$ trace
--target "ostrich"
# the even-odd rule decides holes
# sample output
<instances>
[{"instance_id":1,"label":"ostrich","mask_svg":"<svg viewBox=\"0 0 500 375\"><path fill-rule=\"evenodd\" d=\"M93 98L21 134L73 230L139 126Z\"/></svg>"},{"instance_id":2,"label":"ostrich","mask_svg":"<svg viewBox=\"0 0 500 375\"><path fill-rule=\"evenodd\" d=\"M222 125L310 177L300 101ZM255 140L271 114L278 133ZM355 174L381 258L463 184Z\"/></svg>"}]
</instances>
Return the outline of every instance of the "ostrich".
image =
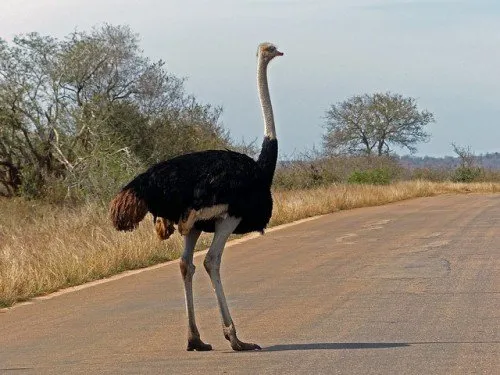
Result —
<instances>
[{"instance_id":1,"label":"ostrich","mask_svg":"<svg viewBox=\"0 0 500 375\"><path fill-rule=\"evenodd\" d=\"M174 230L173 223L178 223L178 229L184 236L184 249L180 262L180 268L184 283L185 298L188 321L188 340L187 351L211 351L212 345L202 342L195 320L192 286L192 280L195 270L193 255L195 245L202 231L214 233L214 237L204 261L204 266L210 277L217 299L223 323L223 333L234 351L261 349L257 344L243 342L238 339L235 327L228 308L220 276L220 267L223 250L229 236L233 233L240 234L258 231L263 233L271 217L273 203L270 189L276 165L278 148L274 121L267 80L267 67L272 58L283 55L272 43L260 43L257 54L258 60L257 76L258 90L265 126L265 134L260 155L256 161L244 154L226 150L211 150L186 154L158 163L136 177L121 190L110 204L110 216L116 229L126 231L135 229L148 211L153 215L157 232L160 238L167 238Z\"/></svg>"}]
</instances>

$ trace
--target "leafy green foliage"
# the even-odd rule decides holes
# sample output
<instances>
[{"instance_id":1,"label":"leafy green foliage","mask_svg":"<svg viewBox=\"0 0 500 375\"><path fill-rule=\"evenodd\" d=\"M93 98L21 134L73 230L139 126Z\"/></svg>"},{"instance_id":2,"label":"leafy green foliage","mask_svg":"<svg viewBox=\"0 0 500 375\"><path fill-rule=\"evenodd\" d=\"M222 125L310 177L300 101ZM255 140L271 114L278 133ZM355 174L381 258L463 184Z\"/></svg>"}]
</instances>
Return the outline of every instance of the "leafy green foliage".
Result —
<instances>
[{"instance_id":1,"label":"leafy green foliage","mask_svg":"<svg viewBox=\"0 0 500 375\"><path fill-rule=\"evenodd\" d=\"M479 181L484 173L483 169L479 167L459 166L454 170L452 177L452 182L461 182L466 183L475 182Z\"/></svg>"},{"instance_id":2,"label":"leafy green foliage","mask_svg":"<svg viewBox=\"0 0 500 375\"><path fill-rule=\"evenodd\" d=\"M31 197L53 194L73 199L106 198L123 183L124 179L154 162L183 153L209 148L231 147L230 137L220 122L221 108L201 103L184 92L184 80L166 72L163 61L150 61L140 49L138 36L125 26L106 25L87 31L77 31L61 40L36 33L16 36L10 44L0 38L0 195L22 194Z\"/></svg>"},{"instance_id":3,"label":"leafy green foliage","mask_svg":"<svg viewBox=\"0 0 500 375\"><path fill-rule=\"evenodd\" d=\"M359 174L364 176L359 178L363 179L366 172L370 176L365 183L376 183L384 181L383 175L389 175L389 182L402 174L402 169L395 158L387 157L349 156L321 157L310 155L301 159L279 163L273 182L273 186L277 189L282 190L303 189L319 187L339 183L356 183L350 180L354 174ZM371 177L372 171L382 171L382 176Z\"/></svg>"},{"instance_id":4,"label":"leafy green foliage","mask_svg":"<svg viewBox=\"0 0 500 375\"><path fill-rule=\"evenodd\" d=\"M355 171L350 175L348 179L348 183L355 184L385 185L390 184L392 179L390 171L388 169L380 168L368 170L362 171Z\"/></svg>"}]
</instances>

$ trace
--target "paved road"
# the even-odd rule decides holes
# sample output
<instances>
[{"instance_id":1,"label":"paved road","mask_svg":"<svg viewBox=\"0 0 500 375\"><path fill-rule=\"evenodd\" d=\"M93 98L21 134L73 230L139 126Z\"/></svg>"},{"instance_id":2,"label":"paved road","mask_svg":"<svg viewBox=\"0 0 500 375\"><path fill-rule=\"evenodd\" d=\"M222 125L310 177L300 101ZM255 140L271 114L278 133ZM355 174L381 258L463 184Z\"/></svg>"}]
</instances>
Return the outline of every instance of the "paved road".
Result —
<instances>
[{"instance_id":1,"label":"paved road","mask_svg":"<svg viewBox=\"0 0 500 375\"><path fill-rule=\"evenodd\" d=\"M228 248L224 256L222 273L230 306L241 339L260 343L262 352L233 353L222 335L219 315L208 277L203 270L201 257L196 258L195 297L198 323L203 339L215 347L214 352L185 352L186 326L182 285L177 263L0 313L0 373L55 374L232 374L236 373L259 374L317 373L342 374L500 374L500 195L463 195L419 199L385 206L341 212L274 232Z\"/></svg>"}]
</instances>

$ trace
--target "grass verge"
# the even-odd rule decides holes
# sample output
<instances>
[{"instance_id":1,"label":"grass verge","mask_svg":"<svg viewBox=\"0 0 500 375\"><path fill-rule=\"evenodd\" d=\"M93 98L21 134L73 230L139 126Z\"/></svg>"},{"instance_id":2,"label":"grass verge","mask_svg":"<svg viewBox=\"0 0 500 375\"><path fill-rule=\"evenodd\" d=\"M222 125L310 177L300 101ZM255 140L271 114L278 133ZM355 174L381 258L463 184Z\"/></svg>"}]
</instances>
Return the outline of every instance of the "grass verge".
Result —
<instances>
[{"instance_id":1,"label":"grass verge","mask_svg":"<svg viewBox=\"0 0 500 375\"><path fill-rule=\"evenodd\" d=\"M160 242L153 232L152 220L149 215L133 233L123 233L115 231L108 220L106 207L90 204L75 208L60 207L17 199L0 199L0 307L7 307L17 302L48 293L67 287L110 276L126 270L145 267L177 258L182 250L182 238L176 234L166 241ZM337 185L318 189L283 191L274 192L275 204L270 226L278 225L309 217L347 209L385 204L406 199L450 193L500 193L500 184L494 183L436 183L421 181L412 181L383 186L359 185ZM211 236L203 235L198 244L197 249L207 248Z\"/></svg>"}]
</instances>

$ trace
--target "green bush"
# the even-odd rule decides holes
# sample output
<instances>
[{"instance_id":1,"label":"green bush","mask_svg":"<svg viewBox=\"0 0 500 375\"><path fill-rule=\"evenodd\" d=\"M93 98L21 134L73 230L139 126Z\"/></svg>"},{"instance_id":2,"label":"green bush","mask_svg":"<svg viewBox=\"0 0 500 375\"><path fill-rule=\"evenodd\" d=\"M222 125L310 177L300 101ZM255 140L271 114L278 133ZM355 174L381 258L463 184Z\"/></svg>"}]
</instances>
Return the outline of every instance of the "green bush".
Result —
<instances>
[{"instance_id":1,"label":"green bush","mask_svg":"<svg viewBox=\"0 0 500 375\"><path fill-rule=\"evenodd\" d=\"M319 163L297 161L285 166L279 166L276 171L273 182L273 186L277 189L282 190L307 189L330 185L334 183L341 182L341 178L336 174L334 170L327 168Z\"/></svg>"},{"instance_id":2,"label":"green bush","mask_svg":"<svg viewBox=\"0 0 500 375\"><path fill-rule=\"evenodd\" d=\"M460 167L456 168L453 174L452 179L453 182L461 182L468 183L478 181L480 180L483 173L482 168L478 167L462 166L458 166Z\"/></svg>"},{"instance_id":3,"label":"green bush","mask_svg":"<svg viewBox=\"0 0 500 375\"><path fill-rule=\"evenodd\" d=\"M384 168L378 168L374 169L361 171L354 171L348 178L348 183L353 184L363 184L382 185L386 185L391 183L392 178L391 174L389 170Z\"/></svg>"},{"instance_id":4,"label":"green bush","mask_svg":"<svg viewBox=\"0 0 500 375\"><path fill-rule=\"evenodd\" d=\"M305 189L331 185L337 183L347 183L354 171L367 171L380 170L382 175L388 175L389 183L393 180L401 177L404 171L396 159L389 157L347 156L322 157L314 154L312 155L307 155L303 158L279 163L273 182L274 188L280 190ZM382 177L376 177L375 182L380 181Z\"/></svg>"}]
</instances>

